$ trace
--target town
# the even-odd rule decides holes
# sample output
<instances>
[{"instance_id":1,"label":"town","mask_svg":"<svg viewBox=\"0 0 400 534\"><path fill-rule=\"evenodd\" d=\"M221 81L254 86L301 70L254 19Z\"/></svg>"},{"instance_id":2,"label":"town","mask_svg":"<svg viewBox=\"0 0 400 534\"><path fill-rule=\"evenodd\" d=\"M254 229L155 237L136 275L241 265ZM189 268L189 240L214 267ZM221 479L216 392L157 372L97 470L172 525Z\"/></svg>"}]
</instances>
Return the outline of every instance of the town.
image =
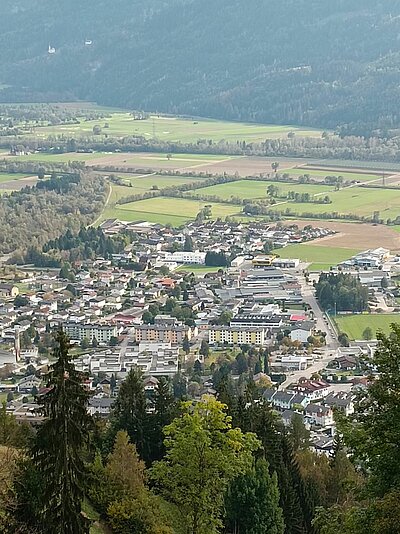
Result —
<instances>
[{"instance_id":1,"label":"town","mask_svg":"<svg viewBox=\"0 0 400 534\"><path fill-rule=\"evenodd\" d=\"M42 419L37 400L46 388L42 378L51 362L53 342L52 332L62 328L70 340L76 368L87 373L87 387L91 394L87 410L97 418L108 418L122 383L132 368L141 369L150 411L152 394L161 376L167 378L176 396L200 400L204 394L218 397L222 382L228 380L232 388L240 394L251 383L288 426L299 416L310 433L312 447L318 453L330 455L333 451L335 435L334 411L339 410L348 415L354 411L354 400L358 390L367 386L369 378L375 371L371 361L376 345L373 333L353 342L339 330L340 312L333 310L326 313L316 295L319 273L309 273L307 264L298 259L281 257L286 245L305 242L332 235L332 230L307 226L302 229L288 223L196 221L178 230L155 223L108 220L99 226L104 236L129 236L129 241L119 253L63 264L61 268L4 265L1 272L0 295L0 390L7 412L35 426ZM396 277L400 271L400 258L382 248L363 252L331 269L329 274L346 273L356 278L366 288L370 309L377 307L395 309Z\"/></svg>"}]
</instances>

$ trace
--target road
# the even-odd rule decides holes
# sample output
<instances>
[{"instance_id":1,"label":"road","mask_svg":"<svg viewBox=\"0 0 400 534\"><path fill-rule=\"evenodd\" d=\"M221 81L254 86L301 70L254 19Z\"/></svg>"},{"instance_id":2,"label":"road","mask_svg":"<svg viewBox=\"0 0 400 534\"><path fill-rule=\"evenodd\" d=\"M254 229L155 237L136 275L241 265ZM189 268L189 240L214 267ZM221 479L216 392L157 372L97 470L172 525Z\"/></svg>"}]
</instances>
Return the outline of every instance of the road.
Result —
<instances>
[{"instance_id":1,"label":"road","mask_svg":"<svg viewBox=\"0 0 400 534\"><path fill-rule=\"evenodd\" d=\"M97 224L101 219L105 210L107 207L109 203L112 194L113 188L112 190L112 185L113 184L109 183L109 192L104 206L102 211L98 217L94 222L89 225L89 227L93 227L97 225Z\"/></svg>"},{"instance_id":2,"label":"road","mask_svg":"<svg viewBox=\"0 0 400 534\"><path fill-rule=\"evenodd\" d=\"M281 384L281 388L286 388L292 383L296 382L303 377L310 378L313 374L318 372L325 368L328 363L337 356L337 352L340 345L337 339L335 330L325 321L325 317L321 309L315 296L315 291L313 285L308 283L303 275L299 275L298 279L303 289L301 289L304 302L310 306L315 318L317 329L327 333L326 340L326 346L320 349L322 353L319 359L316 359L312 365L305 370L298 371L288 374L286 381Z\"/></svg>"}]
</instances>

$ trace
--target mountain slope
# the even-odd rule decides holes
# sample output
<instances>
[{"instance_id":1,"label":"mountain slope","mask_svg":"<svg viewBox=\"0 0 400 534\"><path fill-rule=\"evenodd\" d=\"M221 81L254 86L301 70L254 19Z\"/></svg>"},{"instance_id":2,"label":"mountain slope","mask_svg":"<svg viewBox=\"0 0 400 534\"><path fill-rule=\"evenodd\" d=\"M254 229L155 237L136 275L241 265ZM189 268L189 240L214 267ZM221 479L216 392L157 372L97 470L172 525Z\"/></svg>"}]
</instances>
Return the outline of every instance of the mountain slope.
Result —
<instances>
[{"instance_id":1,"label":"mountain slope","mask_svg":"<svg viewBox=\"0 0 400 534\"><path fill-rule=\"evenodd\" d=\"M247 120L298 123L330 127L348 123L357 130L399 127L398 103L400 94L400 1L370 0L79 0L3 0L0 69L0 82L12 87L0 93L1 99L30 98L84 98L111 105ZM55 54L48 54L49 45L55 48ZM84 45L85 39L93 41L91 45Z\"/></svg>"}]
</instances>

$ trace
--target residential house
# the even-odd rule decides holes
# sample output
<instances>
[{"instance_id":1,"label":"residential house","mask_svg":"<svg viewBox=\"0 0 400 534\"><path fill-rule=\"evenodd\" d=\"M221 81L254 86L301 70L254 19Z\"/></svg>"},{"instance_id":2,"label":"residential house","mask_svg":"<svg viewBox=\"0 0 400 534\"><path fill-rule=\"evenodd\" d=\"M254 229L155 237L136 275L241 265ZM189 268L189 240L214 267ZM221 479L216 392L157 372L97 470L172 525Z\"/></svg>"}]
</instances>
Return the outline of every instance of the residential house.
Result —
<instances>
[{"instance_id":1,"label":"residential house","mask_svg":"<svg viewBox=\"0 0 400 534\"><path fill-rule=\"evenodd\" d=\"M310 404L306 407L305 412L306 416L312 425L313 424L320 426L325 427L333 425L334 422L332 409L328 406L324 406L319 404Z\"/></svg>"}]
</instances>

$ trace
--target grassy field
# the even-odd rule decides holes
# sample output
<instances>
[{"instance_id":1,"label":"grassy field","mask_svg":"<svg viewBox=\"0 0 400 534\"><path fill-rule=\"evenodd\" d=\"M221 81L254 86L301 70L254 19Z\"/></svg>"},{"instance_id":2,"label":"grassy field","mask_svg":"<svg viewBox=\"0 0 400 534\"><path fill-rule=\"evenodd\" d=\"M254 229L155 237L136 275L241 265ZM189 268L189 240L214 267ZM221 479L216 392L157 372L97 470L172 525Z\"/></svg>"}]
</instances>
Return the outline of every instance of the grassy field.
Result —
<instances>
[{"instance_id":1,"label":"grassy field","mask_svg":"<svg viewBox=\"0 0 400 534\"><path fill-rule=\"evenodd\" d=\"M363 339L363 333L366 327L370 327L372 330L374 338L377 331L382 331L387 334L390 330L390 324L396 322L400 322L400 314L361 314L359 315L347 315L334 317L334 320L339 330L346 333L351 340L359 340Z\"/></svg>"},{"instance_id":2,"label":"grassy field","mask_svg":"<svg viewBox=\"0 0 400 534\"><path fill-rule=\"evenodd\" d=\"M129 221L145 220L151 222L158 222L164 224L170 223L175 226L180 226L189 220L194 219L199 211L204 207L205 203L186 199L177 199L158 197L157 198L138 201L118 206L114 206L110 205L103 214L102 219L111 218L118 218L122 220ZM230 215L237 214L241 207L215 203L210 203L212 206L212 218L222 217L223 218Z\"/></svg>"},{"instance_id":3,"label":"grassy field","mask_svg":"<svg viewBox=\"0 0 400 534\"><path fill-rule=\"evenodd\" d=\"M284 211L287 208L299 215L306 213L320 214L326 212L336 212L342 214L348 214L353 213L360 216L372 216L375 211L379 211L380 217L384 219L397 217L400 212L400 191L381 189L353 187L351 188L345 188L339 191L332 191L329 195L332 202L328 204L296 203L292 202L274 207L272 209Z\"/></svg>"},{"instance_id":4,"label":"grassy field","mask_svg":"<svg viewBox=\"0 0 400 534\"><path fill-rule=\"evenodd\" d=\"M139 135L149 139L155 138L166 141L175 141L192 142L201 139L211 139L215 141L224 140L240 140L255 141L273 138L287 137L288 132L293 132L298 136L306 136L321 137L321 130L293 126L267 125L235 122L219 121L208 119L189 119L177 117L168 117L153 115L145 120L134 120L130 113L124 112L112 113L110 117L96 121L82 121L77 125L66 125L38 127L33 134L37 137L44 137L49 135L60 134L77 137L92 135L94 125L102 126L102 134L95 137L102 138L105 133L111 137L121 137L129 135ZM103 128L107 122L109 128Z\"/></svg>"},{"instance_id":5,"label":"grassy field","mask_svg":"<svg viewBox=\"0 0 400 534\"><path fill-rule=\"evenodd\" d=\"M130 184L135 189L145 191L151 190L153 186L157 186L159 189L196 182L196 183L200 183L206 178L198 177L185 177L173 176L147 175L143 175L139 177L136 175L130 175L116 174L129 185Z\"/></svg>"},{"instance_id":6,"label":"grassy field","mask_svg":"<svg viewBox=\"0 0 400 534\"><path fill-rule=\"evenodd\" d=\"M222 267L216 267L201 265L196 264L192 265L190 264L188 265L183 265L179 267L176 271L177 272L185 271L188 272L192 272L196 274L204 274L216 272Z\"/></svg>"},{"instance_id":7,"label":"grassy field","mask_svg":"<svg viewBox=\"0 0 400 534\"><path fill-rule=\"evenodd\" d=\"M251 199L254 198L267 198L267 188L271 185L278 186L280 195L285 195L290 191L294 191L300 193L309 193L313 195L325 193L329 194L334 190L333 186L324 185L292 184L279 182L241 180L239 181L207 187L188 193L188 195L193 194L216 195L221 198L228 199L233 196L235 197Z\"/></svg>"},{"instance_id":8,"label":"grassy field","mask_svg":"<svg viewBox=\"0 0 400 534\"><path fill-rule=\"evenodd\" d=\"M277 249L275 252L283 258L297 258L304 262L311 263L310 270L325 270L330 268L360 252L360 249L354 249L320 246L305 244L299 244L297 245L290 245L281 249Z\"/></svg>"}]
</instances>

